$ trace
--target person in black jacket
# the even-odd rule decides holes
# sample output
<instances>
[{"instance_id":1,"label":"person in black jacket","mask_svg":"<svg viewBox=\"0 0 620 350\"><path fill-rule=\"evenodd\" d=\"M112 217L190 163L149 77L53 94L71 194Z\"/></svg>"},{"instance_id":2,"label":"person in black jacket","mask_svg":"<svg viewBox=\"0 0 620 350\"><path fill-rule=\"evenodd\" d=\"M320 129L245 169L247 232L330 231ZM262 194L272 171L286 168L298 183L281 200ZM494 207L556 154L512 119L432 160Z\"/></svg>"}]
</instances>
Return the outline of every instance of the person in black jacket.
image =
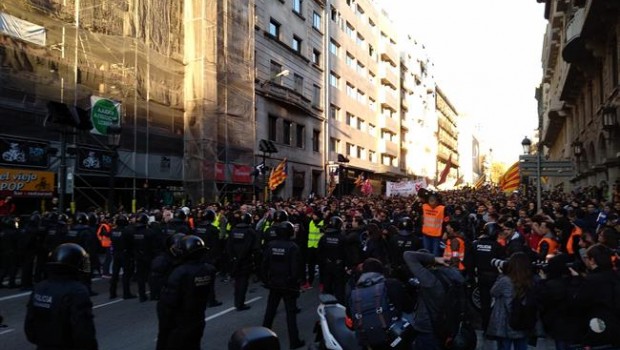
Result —
<instances>
[{"instance_id":1,"label":"person in black jacket","mask_svg":"<svg viewBox=\"0 0 620 350\"><path fill-rule=\"evenodd\" d=\"M492 258L505 259L505 251L497 242L497 238L489 235L489 231L483 230L481 235L472 243L472 259L473 269L470 270L477 279L480 295L480 300L482 323L482 329L486 330L487 328L490 315L492 298L491 299L490 291L499 274L497 269L491 265Z\"/></svg>"},{"instance_id":2,"label":"person in black jacket","mask_svg":"<svg viewBox=\"0 0 620 350\"><path fill-rule=\"evenodd\" d=\"M21 230L19 237L19 248L21 252L21 290L31 290L33 286L33 276L35 264L35 259L39 242L44 235L44 230L41 224L41 215L37 212L33 212L29 219Z\"/></svg>"},{"instance_id":3,"label":"person in black jacket","mask_svg":"<svg viewBox=\"0 0 620 350\"><path fill-rule=\"evenodd\" d=\"M220 257L220 246L219 229L212 224L216 218L216 212L210 209L207 209L201 214L200 219L194 230L194 234L199 237L204 241L207 252L205 256L205 262L217 267ZM209 307L215 307L223 304L215 298L215 284L212 284L213 289L210 293L211 298L209 301Z\"/></svg>"},{"instance_id":4,"label":"person in black jacket","mask_svg":"<svg viewBox=\"0 0 620 350\"><path fill-rule=\"evenodd\" d=\"M408 280L410 276L408 269L403 259L404 252L409 251L414 251L421 248L421 243L419 238L414 235L414 223L412 219L408 217L401 217L397 223L398 233L389 237L390 259L392 267L392 276L404 282Z\"/></svg>"},{"instance_id":5,"label":"person in black jacket","mask_svg":"<svg viewBox=\"0 0 620 350\"><path fill-rule=\"evenodd\" d=\"M134 263L133 237L132 232L128 227L129 221L125 215L122 214L117 217L110 233L113 260L112 275L110 281L109 298L113 299L117 297L117 286L121 269L123 270L122 283L123 299L131 299L137 297L130 292L130 280L133 275Z\"/></svg>"},{"instance_id":6,"label":"person in black jacket","mask_svg":"<svg viewBox=\"0 0 620 350\"><path fill-rule=\"evenodd\" d=\"M88 289L80 280L80 274L90 274L90 265L88 255L84 249L77 244L67 243L59 246L53 251L47 264L48 268L49 278L39 283L35 286L28 303L24 327L28 341L36 345L38 349L75 349L94 350L98 348L90 298Z\"/></svg>"},{"instance_id":7,"label":"person in black jacket","mask_svg":"<svg viewBox=\"0 0 620 350\"><path fill-rule=\"evenodd\" d=\"M212 265L203 262L206 249L202 240L198 237L189 235L184 237L177 243L176 248L179 252L181 257L181 262L171 273L161 293L161 297L157 305L157 312L159 323L159 327L156 350L167 350L180 349L187 350L201 350L200 344L205 325L205 311L207 307L211 286L214 282L216 271Z\"/></svg>"},{"instance_id":8,"label":"person in black jacket","mask_svg":"<svg viewBox=\"0 0 620 350\"><path fill-rule=\"evenodd\" d=\"M245 303L246 294L249 286L249 277L252 271L253 257L254 252L259 248L259 244L256 233L252 227L252 217L248 212L241 216L241 222L234 227L231 232L227 244L227 251L232 263L231 276L235 279L234 288L234 303L237 311L242 311L247 310L251 307Z\"/></svg>"},{"instance_id":9,"label":"person in black jacket","mask_svg":"<svg viewBox=\"0 0 620 350\"><path fill-rule=\"evenodd\" d=\"M284 301L286 313L290 348L295 349L303 347L306 343L299 339L299 333L296 318L296 300L299 296L299 287L301 280L300 267L301 263L300 250L296 243L291 240L294 234L295 227L290 221L285 221L276 226L278 234L275 239L270 241L264 251L261 271L265 283L269 291L269 295L263 323L264 327L271 328L281 299Z\"/></svg>"},{"instance_id":10,"label":"person in black jacket","mask_svg":"<svg viewBox=\"0 0 620 350\"><path fill-rule=\"evenodd\" d=\"M151 264L149 283L151 288L151 292L150 296L151 300L160 300L161 291L165 284L177 261L180 256L180 251L178 250L179 242L187 235L180 233L169 236L166 243L167 249L154 258Z\"/></svg>"},{"instance_id":11,"label":"person in black jacket","mask_svg":"<svg viewBox=\"0 0 620 350\"><path fill-rule=\"evenodd\" d=\"M332 216L325 230L325 234L321 237L318 244L319 268L319 273L322 279L323 285L323 293L332 294L337 298L340 303L344 303L345 291L345 263L346 257L345 242L345 238L341 231L343 224L342 218L336 216Z\"/></svg>"},{"instance_id":12,"label":"person in black jacket","mask_svg":"<svg viewBox=\"0 0 620 350\"><path fill-rule=\"evenodd\" d=\"M17 288L16 279L18 268L18 245L19 235L16 224L15 218L11 217L5 217L1 219L0 226L0 288L4 287L2 283L6 277L8 280L8 288Z\"/></svg>"},{"instance_id":13,"label":"person in black jacket","mask_svg":"<svg viewBox=\"0 0 620 350\"><path fill-rule=\"evenodd\" d=\"M135 225L130 228L133 239L133 249L136 269L135 270L138 289L139 301L143 302L147 301L146 288L146 284L150 273L149 272L150 266L153 256L153 251L152 250L154 237L152 232L148 225L149 218L146 213L139 214Z\"/></svg>"}]
</instances>

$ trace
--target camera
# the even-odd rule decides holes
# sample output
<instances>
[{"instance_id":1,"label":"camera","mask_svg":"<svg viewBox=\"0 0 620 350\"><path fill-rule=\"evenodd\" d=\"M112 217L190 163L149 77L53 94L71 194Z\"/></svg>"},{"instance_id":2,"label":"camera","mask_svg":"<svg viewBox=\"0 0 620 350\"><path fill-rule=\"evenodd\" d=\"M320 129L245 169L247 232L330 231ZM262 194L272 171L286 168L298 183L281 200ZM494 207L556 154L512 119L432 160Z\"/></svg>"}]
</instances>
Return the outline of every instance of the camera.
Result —
<instances>
[{"instance_id":1,"label":"camera","mask_svg":"<svg viewBox=\"0 0 620 350\"><path fill-rule=\"evenodd\" d=\"M507 263L507 261L502 259L493 258L492 260L491 258L491 266L503 270L505 267Z\"/></svg>"},{"instance_id":2,"label":"camera","mask_svg":"<svg viewBox=\"0 0 620 350\"><path fill-rule=\"evenodd\" d=\"M408 321L402 317L397 320L393 322L391 326L387 330L387 336L390 348L399 348L399 344L411 344L415 337L415 331L412 324Z\"/></svg>"}]
</instances>

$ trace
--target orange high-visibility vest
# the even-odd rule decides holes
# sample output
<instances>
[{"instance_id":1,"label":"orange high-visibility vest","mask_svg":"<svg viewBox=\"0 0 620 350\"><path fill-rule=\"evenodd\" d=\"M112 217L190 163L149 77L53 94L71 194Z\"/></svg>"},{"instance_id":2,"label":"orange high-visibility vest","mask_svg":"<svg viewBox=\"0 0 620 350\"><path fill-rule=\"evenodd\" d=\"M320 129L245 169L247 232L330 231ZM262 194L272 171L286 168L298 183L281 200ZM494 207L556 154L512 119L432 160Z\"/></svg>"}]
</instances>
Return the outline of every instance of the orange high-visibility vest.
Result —
<instances>
[{"instance_id":1,"label":"orange high-visibility vest","mask_svg":"<svg viewBox=\"0 0 620 350\"><path fill-rule=\"evenodd\" d=\"M559 244L555 239L547 237L543 237L539 243L537 249L537 251L540 255L541 251L541 246L543 242L547 242L547 243L549 247L546 257L547 260L551 258L556 255L558 250Z\"/></svg>"},{"instance_id":2,"label":"orange high-visibility vest","mask_svg":"<svg viewBox=\"0 0 620 350\"><path fill-rule=\"evenodd\" d=\"M422 208L423 214L423 219L422 234L432 237L442 237L442 223L443 225L445 206L439 205L434 208L427 204L424 204Z\"/></svg>"},{"instance_id":3,"label":"orange high-visibility vest","mask_svg":"<svg viewBox=\"0 0 620 350\"><path fill-rule=\"evenodd\" d=\"M188 225L192 230L195 229L195 224L194 219L193 217L189 217L188 221Z\"/></svg>"},{"instance_id":4,"label":"orange high-visibility vest","mask_svg":"<svg viewBox=\"0 0 620 350\"><path fill-rule=\"evenodd\" d=\"M465 243L463 239L459 237L457 237L454 239L458 241L458 250L453 252L452 247L452 240L448 239L446 242L446 247L444 251L444 260L450 260L458 258L459 262L458 267L459 271L465 271L465 266L463 262L465 255Z\"/></svg>"},{"instance_id":5,"label":"orange high-visibility vest","mask_svg":"<svg viewBox=\"0 0 620 350\"><path fill-rule=\"evenodd\" d=\"M97 233L97 236L100 241L103 248L109 248L111 245L111 241L110 237L104 235L103 233L104 229L107 233L111 232L111 227L108 223L104 223L99 226Z\"/></svg>"},{"instance_id":6,"label":"orange high-visibility vest","mask_svg":"<svg viewBox=\"0 0 620 350\"><path fill-rule=\"evenodd\" d=\"M573 226L570 236L567 242L566 250L569 255L573 255L575 254L573 246L574 246L574 238L577 237L581 237L583 233L582 229L577 226Z\"/></svg>"}]
</instances>

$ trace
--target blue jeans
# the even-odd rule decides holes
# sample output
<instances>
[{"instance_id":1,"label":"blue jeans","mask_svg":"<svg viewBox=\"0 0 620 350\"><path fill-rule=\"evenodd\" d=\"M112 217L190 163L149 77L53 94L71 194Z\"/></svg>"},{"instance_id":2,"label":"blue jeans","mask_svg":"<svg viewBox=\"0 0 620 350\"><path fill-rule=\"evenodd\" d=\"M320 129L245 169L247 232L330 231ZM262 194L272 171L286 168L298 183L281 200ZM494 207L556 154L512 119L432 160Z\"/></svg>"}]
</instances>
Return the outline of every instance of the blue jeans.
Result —
<instances>
[{"instance_id":1,"label":"blue jeans","mask_svg":"<svg viewBox=\"0 0 620 350\"><path fill-rule=\"evenodd\" d=\"M440 238L438 237L432 237L424 235L423 236L423 247L435 256L439 256L439 250Z\"/></svg>"},{"instance_id":2,"label":"blue jeans","mask_svg":"<svg viewBox=\"0 0 620 350\"><path fill-rule=\"evenodd\" d=\"M527 342L527 338L512 339L506 338L499 338L497 341L497 349L500 350L511 350L511 348L514 348L514 350L527 350L528 345Z\"/></svg>"},{"instance_id":3,"label":"blue jeans","mask_svg":"<svg viewBox=\"0 0 620 350\"><path fill-rule=\"evenodd\" d=\"M415 341L415 350L439 350L440 348L439 343L433 333L423 333L421 332L417 334Z\"/></svg>"}]
</instances>

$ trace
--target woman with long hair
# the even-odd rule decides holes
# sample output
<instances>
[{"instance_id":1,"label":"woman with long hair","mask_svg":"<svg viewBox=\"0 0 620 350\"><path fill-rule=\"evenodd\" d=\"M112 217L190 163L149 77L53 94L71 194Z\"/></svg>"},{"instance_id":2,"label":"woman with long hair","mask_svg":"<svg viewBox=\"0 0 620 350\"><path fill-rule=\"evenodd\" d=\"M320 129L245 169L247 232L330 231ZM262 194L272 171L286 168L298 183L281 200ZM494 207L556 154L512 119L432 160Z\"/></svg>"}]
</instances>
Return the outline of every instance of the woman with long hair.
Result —
<instances>
[{"instance_id":1,"label":"woman with long hair","mask_svg":"<svg viewBox=\"0 0 620 350\"><path fill-rule=\"evenodd\" d=\"M534 279L529 257L523 252L513 253L504 266L504 274L500 276L491 289L491 295L493 299L492 310L486 335L497 339L497 350L509 350L513 348L516 350L527 350L527 338L535 329L513 329L510 325L512 310L512 304L514 300L521 300L534 290Z\"/></svg>"}]
</instances>

